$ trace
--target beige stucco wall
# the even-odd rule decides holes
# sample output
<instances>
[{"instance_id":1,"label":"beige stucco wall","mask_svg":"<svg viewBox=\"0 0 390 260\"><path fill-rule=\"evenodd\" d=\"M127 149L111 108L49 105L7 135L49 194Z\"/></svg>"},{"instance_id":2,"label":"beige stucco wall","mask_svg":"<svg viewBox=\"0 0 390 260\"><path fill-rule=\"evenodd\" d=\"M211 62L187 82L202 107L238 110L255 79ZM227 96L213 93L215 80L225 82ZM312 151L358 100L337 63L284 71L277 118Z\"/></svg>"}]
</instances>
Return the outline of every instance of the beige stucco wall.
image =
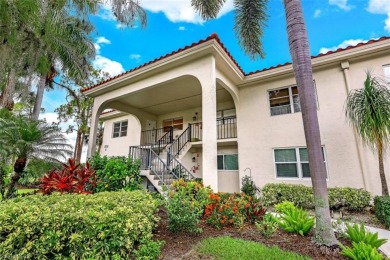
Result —
<instances>
[{"instance_id":1,"label":"beige stucco wall","mask_svg":"<svg viewBox=\"0 0 390 260\"><path fill-rule=\"evenodd\" d=\"M113 119L109 119L104 122L104 127L103 142L101 150L101 155L114 156L127 156L129 152L129 146L138 145L140 144L140 135L141 131L140 124L137 118L131 115L127 115L125 116L121 116ZM113 131L113 126L114 122L125 121L123 120L128 120L128 126L127 135L123 137L119 137L115 138L112 137Z\"/></svg>"},{"instance_id":2,"label":"beige stucco wall","mask_svg":"<svg viewBox=\"0 0 390 260\"><path fill-rule=\"evenodd\" d=\"M280 179L276 177L273 154L273 148L304 147L305 141L301 113L270 116L268 90L295 84L295 78L291 75L280 79L257 84L253 86L240 88L240 102L238 114L239 152L240 176L244 175L243 169L250 167L256 184L262 186L270 182L283 182L297 184L311 185L310 179ZM316 85L318 100L318 114L321 133L322 146L324 145L327 159L328 183L329 187L344 186L363 188L363 182L362 171L359 163L355 139L352 128L346 122L344 114L344 104L347 94L343 73L339 63L328 67L314 70L314 77ZM367 61L350 62L350 75L352 88L358 88L362 86L367 68L374 69L372 73L380 75L382 71L382 65L388 63L389 57L380 57ZM364 147L362 154L365 167L364 172L367 176L368 183L366 188L374 194L380 194L380 185L377 164L372 152ZM387 159L386 167L388 170L389 164ZM390 179L389 171L386 178Z\"/></svg>"}]
</instances>

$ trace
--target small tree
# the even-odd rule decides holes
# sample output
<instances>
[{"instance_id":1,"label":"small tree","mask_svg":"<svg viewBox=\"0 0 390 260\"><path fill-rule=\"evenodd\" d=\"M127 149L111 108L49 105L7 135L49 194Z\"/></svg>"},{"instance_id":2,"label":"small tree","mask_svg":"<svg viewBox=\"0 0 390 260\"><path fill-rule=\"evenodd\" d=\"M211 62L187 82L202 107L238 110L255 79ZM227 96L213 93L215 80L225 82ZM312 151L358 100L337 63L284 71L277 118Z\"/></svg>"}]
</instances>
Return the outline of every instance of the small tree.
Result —
<instances>
[{"instance_id":1,"label":"small tree","mask_svg":"<svg viewBox=\"0 0 390 260\"><path fill-rule=\"evenodd\" d=\"M388 187L384 170L383 157L390 139L390 91L386 83L382 83L379 79L373 77L368 71L365 79L363 88L351 91L348 96L346 101L345 112L347 119L360 136L365 144L377 152L379 164L379 172L382 188L382 195L389 195Z\"/></svg>"},{"instance_id":2,"label":"small tree","mask_svg":"<svg viewBox=\"0 0 390 260\"><path fill-rule=\"evenodd\" d=\"M6 156L6 159L16 158L13 165L14 172L12 176L10 184L7 191L3 197L4 200L13 196L15 190L15 186L23 175L28 159L37 158L48 160L57 161L61 159L65 160L71 153L70 149L72 147L67 144L64 136L57 127L49 126L46 122L40 121L34 121L28 118L21 116L14 116L6 117L0 117L0 148L9 151Z\"/></svg>"}]
</instances>

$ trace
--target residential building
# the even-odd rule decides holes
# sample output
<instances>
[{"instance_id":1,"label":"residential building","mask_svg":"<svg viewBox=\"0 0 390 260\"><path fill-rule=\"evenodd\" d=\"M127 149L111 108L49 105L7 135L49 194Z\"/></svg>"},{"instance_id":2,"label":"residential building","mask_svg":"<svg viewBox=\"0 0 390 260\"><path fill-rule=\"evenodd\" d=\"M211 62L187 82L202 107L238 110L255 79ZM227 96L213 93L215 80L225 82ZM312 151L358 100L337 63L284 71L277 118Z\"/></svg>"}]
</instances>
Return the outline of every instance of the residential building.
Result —
<instances>
[{"instance_id":1,"label":"residential building","mask_svg":"<svg viewBox=\"0 0 390 260\"><path fill-rule=\"evenodd\" d=\"M99 118L105 120L105 127L101 155L131 155L142 160L144 174L157 188L179 175L199 177L216 191L229 192L239 191L242 177L250 174L259 187L269 183L286 183L311 185L299 98L292 66L288 63L245 74L216 35L212 34L206 39L180 49L115 77L83 89L84 94L94 98L94 104L90 139L94 141ZM348 92L362 87L368 69L373 75L389 79L390 65L390 38L383 37L378 39L312 57L313 73L324 161L326 166L328 187L345 186L365 189L375 194L380 194L381 189L376 155L360 141L359 137L345 119L344 105ZM88 156L96 151L95 142L89 142ZM390 180L390 163L387 157L384 166ZM114 110L102 114L107 109Z\"/></svg>"}]
</instances>

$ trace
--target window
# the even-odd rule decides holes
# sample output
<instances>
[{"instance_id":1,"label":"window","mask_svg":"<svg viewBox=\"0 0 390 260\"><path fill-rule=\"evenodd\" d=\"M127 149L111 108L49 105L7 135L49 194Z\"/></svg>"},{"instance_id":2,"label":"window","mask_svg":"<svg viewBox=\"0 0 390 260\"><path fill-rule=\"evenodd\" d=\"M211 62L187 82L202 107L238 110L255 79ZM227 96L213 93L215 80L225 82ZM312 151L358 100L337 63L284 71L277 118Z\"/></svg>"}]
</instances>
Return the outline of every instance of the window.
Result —
<instances>
[{"instance_id":1,"label":"window","mask_svg":"<svg viewBox=\"0 0 390 260\"><path fill-rule=\"evenodd\" d=\"M114 122L113 127L113 138L122 137L127 135L128 121L126 120L124 121L118 122Z\"/></svg>"},{"instance_id":2,"label":"window","mask_svg":"<svg viewBox=\"0 0 390 260\"><path fill-rule=\"evenodd\" d=\"M238 169L238 155L236 154L228 154L224 155L219 155L217 156L218 166L218 170L226 170L237 171Z\"/></svg>"},{"instance_id":3,"label":"window","mask_svg":"<svg viewBox=\"0 0 390 260\"><path fill-rule=\"evenodd\" d=\"M384 75L386 82L390 83L390 64L386 65L383 66Z\"/></svg>"},{"instance_id":4,"label":"window","mask_svg":"<svg viewBox=\"0 0 390 260\"><path fill-rule=\"evenodd\" d=\"M296 86L292 86L292 87L283 88L283 89L272 90L268 92L269 96L271 115L277 115L293 113L299 112L301 111L300 106L298 92L298 90Z\"/></svg>"},{"instance_id":5,"label":"window","mask_svg":"<svg viewBox=\"0 0 390 260\"><path fill-rule=\"evenodd\" d=\"M307 148L301 147L303 148L292 148L278 149L274 149L276 176L279 178L310 178L310 174L308 158ZM322 147L322 153L325 166L326 168L326 161L325 156L324 147Z\"/></svg>"},{"instance_id":6,"label":"window","mask_svg":"<svg viewBox=\"0 0 390 260\"><path fill-rule=\"evenodd\" d=\"M164 132L168 132L171 127L173 127L173 130L182 130L183 128L183 118L181 117L177 118L175 118L163 120L163 124Z\"/></svg>"},{"instance_id":7,"label":"window","mask_svg":"<svg viewBox=\"0 0 390 260\"><path fill-rule=\"evenodd\" d=\"M236 112L235 108L230 108L232 109L218 110L217 113L217 125L230 124L235 124Z\"/></svg>"}]
</instances>

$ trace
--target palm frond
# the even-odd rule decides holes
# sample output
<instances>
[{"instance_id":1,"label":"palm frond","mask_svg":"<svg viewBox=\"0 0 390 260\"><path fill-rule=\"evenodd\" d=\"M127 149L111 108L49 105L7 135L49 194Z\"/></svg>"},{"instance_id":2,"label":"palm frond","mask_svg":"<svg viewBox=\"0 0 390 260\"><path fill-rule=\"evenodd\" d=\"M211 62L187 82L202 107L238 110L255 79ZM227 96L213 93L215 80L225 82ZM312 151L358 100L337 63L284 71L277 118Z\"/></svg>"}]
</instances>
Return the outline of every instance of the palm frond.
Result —
<instances>
[{"instance_id":1,"label":"palm frond","mask_svg":"<svg viewBox=\"0 0 390 260\"><path fill-rule=\"evenodd\" d=\"M147 23L147 15L144 9L139 5L139 1L137 0L111 0L112 11L115 16L119 22L128 26L134 26L134 24L138 21L141 25L142 27L146 27Z\"/></svg>"},{"instance_id":2,"label":"palm frond","mask_svg":"<svg viewBox=\"0 0 390 260\"><path fill-rule=\"evenodd\" d=\"M206 20L216 18L219 12L223 6L226 1L227 0L191 0L191 4L194 9L198 12L202 19Z\"/></svg>"},{"instance_id":3,"label":"palm frond","mask_svg":"<svg viewBox=\"0 0 390 260\"><path fill-rule=\"evenodd\" d=\"M361 89L352 90L348 96L345 105L345 114L348 121L358 133L364 142L375 150L378 144L385 145L389 143L390 139L390 92L389 87L383 84L369 73L368 72L364 83L364 87Z\"/></svg>"},{"instance_id":4,"label":"palm frond","mask_svg":"<svg viewBox=\"0 0 390 260\"><path fill-rule=\"evenodd\" d=\"M263 35L264 28L266 25L267 15L266 13L268 0L234 0L235 14L235 31L239 40L240 45L242 46L246 54L250 56L251 60L259 57L263 59L265 55L261 39Z\"/></svg>"}]
</instances>

